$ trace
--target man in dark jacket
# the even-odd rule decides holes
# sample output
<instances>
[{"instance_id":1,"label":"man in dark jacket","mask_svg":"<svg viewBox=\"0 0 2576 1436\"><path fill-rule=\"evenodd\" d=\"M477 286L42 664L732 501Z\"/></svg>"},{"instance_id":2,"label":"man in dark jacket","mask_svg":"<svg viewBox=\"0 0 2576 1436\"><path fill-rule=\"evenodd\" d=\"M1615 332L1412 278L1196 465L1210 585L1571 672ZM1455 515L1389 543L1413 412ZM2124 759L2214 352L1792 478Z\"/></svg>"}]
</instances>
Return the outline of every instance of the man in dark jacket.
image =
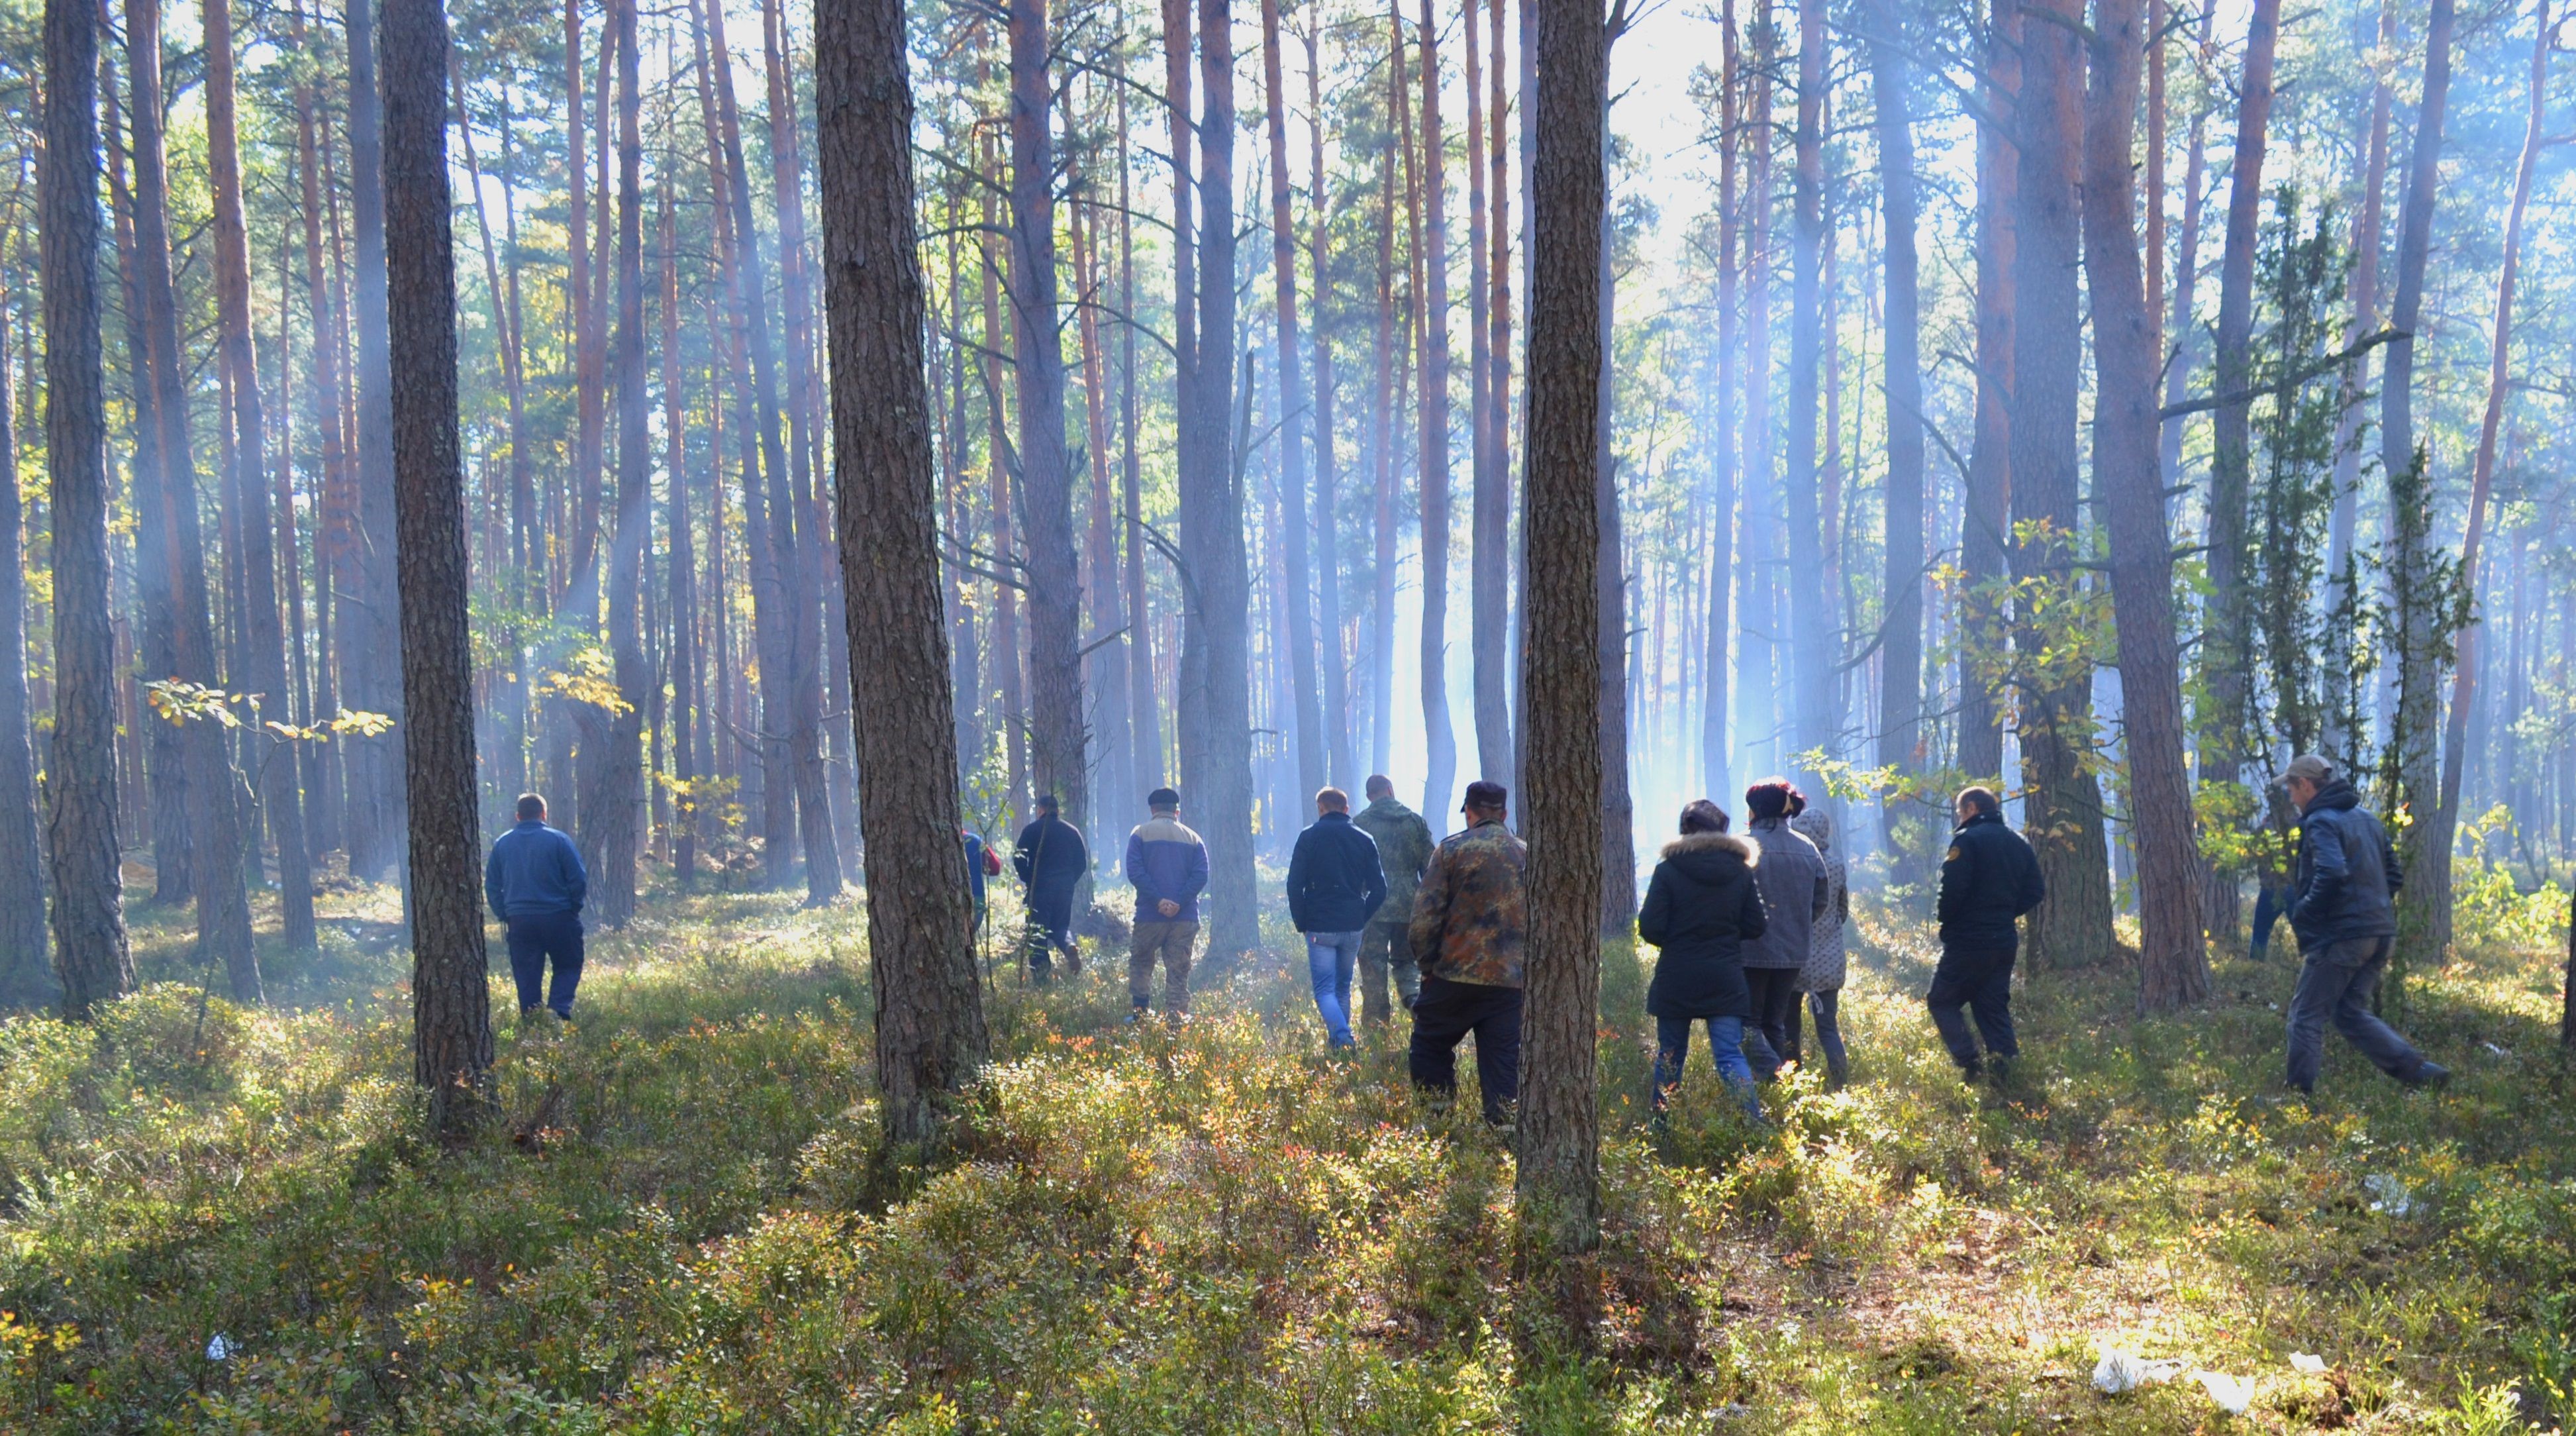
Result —
<instances>
[{"instance_id":1,"label":"man in dark jacket","mask_svg":"<svg viewBox=\"0 0 2576 1436\"><path fill-rule=\"evenodd\" d=\"M488 904L505 925L507 950L519 996L523 1022L543 1007L568 1020L584 963L584 931L579 915L586 897L586 869L571 837L545 823L547 809L543 797L529 792L517 799L517 824L494 843L487 865L485 885ZM552 965L552 991L544 992L549 961Z\"/></svg>"},{"instance_id":2,"label":"man in dark jacket","mask_svg":"<svg viewBox=\"0 0 2576 1436\"><path fill-rule=\"evenodd\" d=\"M1961 791L1954 806L1958 822L1941 874L1938 907L1942 953L1925 1001L1943 1042L1968 1079L1978 1078L1989 1057L1999 1078L2019 1051L2010 1008L2010 979L2018 944L2017 920L2038 907L2046 892L2036 857L2027 841L2003 822L1998 796L1982 786ZM1972 1035L1962 1007L1973 1009L1977 1035ZM1985 1042L1982 1059L1977 1036Z\"/></svg>"},{"instance_id":3,"label":"man in dark jacket","mask_svg":"<svg viewBox=\"0 0 2576 1436\"><path fill-rule=\"evenodd\" d=\"M1420 977L1407 934L1422 873L1435 847L1428 823L1396 798L1390 778L1374 774L1365 781L1368 805L1351 821L1374 840L1388 889L1384 900L1363 931L1358 965L1363 1021L1375 1024L1387 1022L1392 1014L1387 989L1392 977L1396 1001L1409 1011L1420 992Z\"/></svg>"},{"instance_id":4,"label":"man in dark jacket","mask_svg":"<svg viewBox=\"0 0 2576 1436\"><path fill-rule=\"evenodd\" d=\"M1375 841L1351 821L1347 793L1328 785L1316 794L1317 821L1301 832L1294 847L1285 885L1293 926L1306 937L1312 992L1333 1048L1355 1046L1350 1024L1349 996L1364 929L1384 899L1388 888Z\"/></svg>"},{"instance_id":5,"label":"man in dark jacket","mask_svg":"<svg viewBox=\"0 0 2576 1436\"><path fill-rule=\"evenodd\" d=\"M1209 879L1209 860L1201 837L1179 821L1179 794L1167 786L1148 794L1149 820L1130 832L1123 866L1136 894L1129 976L1131 1023L1140 1020L1149 1008L1155 965L1159 959L1165 969L1165 1015L1175 1022L1187 1016L1190 967L1199 926L1196 900Z\"/></svg>"},{"instance_id":6,"label":"man in dark jacket","mask_svg":"<svg viewBox=\"0 0 2576 1436\"><path fill-rule=\"evenodd\" d=\"M1051 974L1051 950L1063 952L1069 972L1080 975L1080 959L1070 932L1074 895L1089 867L1087 847L1079 830L1059 818L1057 799L1051 794L1036 799L1037 817L1020 832L1011 861L1026 889L1028 961L1033 978L1043 984Z\"/></svg>"},{"instance_id":7,"label":"man in dark jacket","mask_svg":"<svg viewBox=\"0 0 2576 1436\"><path fill-rule=\"evenodd\" d=\"M1414 1008L1409 1070L1413 1082L1441 1099L1455 1093L1455 1047L1472 1031L1486 1120L1498 1126L1509 1123L1518 1088L1527 916L1524 880L1529 850L1505 825L1507 791L1501 784L1481 780L1468 784L1463 811L1470 827L1439 844L1423 876L1407 934L1423 978Z\"/></svg>"},{"instance_id":8,"label":"man in dark jacket","mask_svg":"<svg viewBox=\"0 0 2576 1436\"><path fill-rule=\"evenodd\" d=\"M2372 997L2391 954L2396 930L2394 898L2403 876L2381 823L2361 806L2358 793L2319 756L2295 757L2283 774L2282 783L2300 810L2300 839L2287 916L2303 951L2302 969L2288 1015L2287 1081L2302 1092L2312 1092L2322 1059L2322 1030L2327 1021L2383 1071L2410 1085L2439 1085L2451 1074L2428 1060L2372 1011Z\"/></svg>"}]
</instances>

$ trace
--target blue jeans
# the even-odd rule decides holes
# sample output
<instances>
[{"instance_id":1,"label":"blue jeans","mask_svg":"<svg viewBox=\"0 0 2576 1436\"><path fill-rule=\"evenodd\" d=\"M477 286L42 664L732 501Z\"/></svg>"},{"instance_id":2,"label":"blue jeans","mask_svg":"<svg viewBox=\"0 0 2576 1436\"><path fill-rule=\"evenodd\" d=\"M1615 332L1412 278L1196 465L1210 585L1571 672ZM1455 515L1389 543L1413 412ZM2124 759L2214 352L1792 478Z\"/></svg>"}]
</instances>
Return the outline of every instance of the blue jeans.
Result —
<instances>
[{"instance_id":1,"label":"blue jeans","mask_svg":"<svg viewBox=\"0 0 2576 1436\"><path fill-rule=\"evenodd\" d=\"M2287 914L2291 896L2287 888L2276 888L2267 884L2260 887L2253 917L2249 953L2251 960L2267 961L2270 938L2277 922Z\"/></svg>"},{"instance_id":2,"label":"blue jeans","mask_svg":"<svg viewBox=\"0 0 2576 1436\"><path fill-rule=\"evenodd\" d=\"M1762 1114L1751 1068L1743 1052L1744 1018L1737 1016L1713 1016L1705 1019L1715 1068L1750 1115L1758 1119ZM1658 1047L1654 1079L1653 1108L1658 1114L1665 1110L1671 1092L1679 1087L1685 1067L1695 1018L1657 1017Z\"/></svg>"},{"instance_id":3,"label":"blue jeans","mask_svg":"<svg viewBox=\"0 0 2576 1436\"><path fill-rule=\"evenodd\" d=\"M1311 932L1306 934L1310 976L1314 998L1333 1047L1355 1046L1350 1021L1350 993L1363 935L1357 930L1344 932Z\"/></svg>"},{"instance_id":4,"label":"blue jeans","mask_svg":"<svg viewBox=\"0 0 2576 1436\"><path fill-rule=\"evenodd\" d=\"M2312 1091L2322 1062L2323 1029L2328 1022L2381 1070L2403 1081L2414 1081L2425 1065L2419 1051L2371 1010L2371 1000L2390 957L2394 939L2387 937L2369 937L2308 948L2287 1018L2287 1080L2302 1091Z\"/></svg>"},{"instance_id":5,"label":"blue jeans","mask_svg":"<svg viewBox=\"0 0 2576 1436\"><path fill-rule=\"evenodd\" d=\"M541 1005L549 1007L560 1017L569 1018L584 962L584 931L578 912L515 916L506 920L506 944L523 1014L532 1012ZM551 993L544 991L549 959L552 963Z\"/></svg>"}]
</instances>

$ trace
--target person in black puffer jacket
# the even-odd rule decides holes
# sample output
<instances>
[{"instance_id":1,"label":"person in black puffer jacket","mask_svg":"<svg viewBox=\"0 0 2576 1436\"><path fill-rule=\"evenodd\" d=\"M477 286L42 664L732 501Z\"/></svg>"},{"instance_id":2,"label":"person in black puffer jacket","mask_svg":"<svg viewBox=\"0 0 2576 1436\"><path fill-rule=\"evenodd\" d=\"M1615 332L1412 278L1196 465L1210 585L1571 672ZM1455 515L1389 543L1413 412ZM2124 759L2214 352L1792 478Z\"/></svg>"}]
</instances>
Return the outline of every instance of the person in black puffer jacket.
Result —
<instances>
[{"instance_id":1,"label":"person in black puffer jacket","mask_svg":"<svg viewBox=\"0 0 2576 1436\"><path fill-rule=\"evenodd\" d=\"M1767 932L1767 913L1754 876L1755 848L1726 832L1728 815L1704 798L1683 809L1679 837L1663 849L1638 918L1638 936L1661 951L1647 997L1647 1010L1657 1020L1658 1044L1653 1097L1654 1110L1660 1115L1682 1076L1694 1021L1706 1021L1715 1067L1755 1118L1761 1116L1752 1071L1742 1051L1745 1020L1755 1012L1743 965L1743 944Z\"/></svg>"}]
</instances>

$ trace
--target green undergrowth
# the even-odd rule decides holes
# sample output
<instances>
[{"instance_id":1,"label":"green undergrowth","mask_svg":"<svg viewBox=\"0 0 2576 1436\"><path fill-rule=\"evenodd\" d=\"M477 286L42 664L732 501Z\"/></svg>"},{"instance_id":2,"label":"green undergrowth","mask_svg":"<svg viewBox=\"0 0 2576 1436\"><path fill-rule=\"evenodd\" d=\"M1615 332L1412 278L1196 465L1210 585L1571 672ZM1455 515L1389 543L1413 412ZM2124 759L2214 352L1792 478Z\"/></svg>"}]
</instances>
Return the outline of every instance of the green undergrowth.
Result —
<instances>
[{"instance_id":1,"label":"green undergrowth","mask_svg":"<svg viewBox=\"0 0 2576 1436\"><path fill-rule=\"evenodd\" d=\"M143 990L84 1027L22 1016L0 1026L0 1429L13 1431L1818 1432L2507 1431L2564 1420L2576 1382L2576 1114L2553 1042L2562 927L2497 895L2459 963L2412 979L2398 1017L2459 1078L2439 1095L2399 1089L2336 1043L2315 1103L2284 1100L2277 1069L2291 966L2223 959L2207 1006L2140 1021L2126 969L2032 975L2022 1002L2027 1059L2000 1090L1959 1085L1915 1001L1932 957L1918 928L1868 904L1846 1014L1856 1082L1840 1093L1793 1074L1758 1129L1733 1112L1700 1050L1668 1129L1647 1124L1642 971L1623 945L1606 952L1601 1054L1606 1218L1602 1249L1544 1284L1514 1280L1511 1152L1471 1114L1417 1103L1393 1032L1329 1055L1296 969L1274 956L1214 976L1187 1027L1125 1026L1123 953L1043 993L1002 969L986 989L997 1057L943 1153L891 1173L873 1157L871 1010L859 911L796 912L783 898L655 896L629 932L597 936L575 1024L518 1026L501 981L497 1116L472 1144L442 1151L417 1139L401 956L385 949L389 893L331 893L320 955L272 960L269 1008L206 997L173 913L141 913ZM2187 1377L2108 1398L2088 1378L2106 1344L2254 1381L2251 1409L2229 1418Z\"/></svg>"}]
</instances>

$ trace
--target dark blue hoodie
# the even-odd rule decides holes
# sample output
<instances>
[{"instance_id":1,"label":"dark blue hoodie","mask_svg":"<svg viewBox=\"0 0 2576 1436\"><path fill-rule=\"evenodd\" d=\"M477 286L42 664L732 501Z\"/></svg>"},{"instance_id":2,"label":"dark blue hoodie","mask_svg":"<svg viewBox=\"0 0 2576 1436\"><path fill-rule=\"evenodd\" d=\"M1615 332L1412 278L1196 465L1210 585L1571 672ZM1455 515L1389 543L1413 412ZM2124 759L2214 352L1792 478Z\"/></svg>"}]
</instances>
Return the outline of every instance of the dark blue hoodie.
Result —
<instances>
[{"instance_id":1,"label":"dark blue hoodie","mask_svg":"<svg viewBox=\"0 0 2576 1436\"><path fill-rule=\"evenodd\" d=\"M1385 898L1387 887L1374 838L1355 825L1347 812L1325 812L1297 837L1285 885L1293 924L1300 933L1360 932Z\"/></svg>"}]
</instances>

